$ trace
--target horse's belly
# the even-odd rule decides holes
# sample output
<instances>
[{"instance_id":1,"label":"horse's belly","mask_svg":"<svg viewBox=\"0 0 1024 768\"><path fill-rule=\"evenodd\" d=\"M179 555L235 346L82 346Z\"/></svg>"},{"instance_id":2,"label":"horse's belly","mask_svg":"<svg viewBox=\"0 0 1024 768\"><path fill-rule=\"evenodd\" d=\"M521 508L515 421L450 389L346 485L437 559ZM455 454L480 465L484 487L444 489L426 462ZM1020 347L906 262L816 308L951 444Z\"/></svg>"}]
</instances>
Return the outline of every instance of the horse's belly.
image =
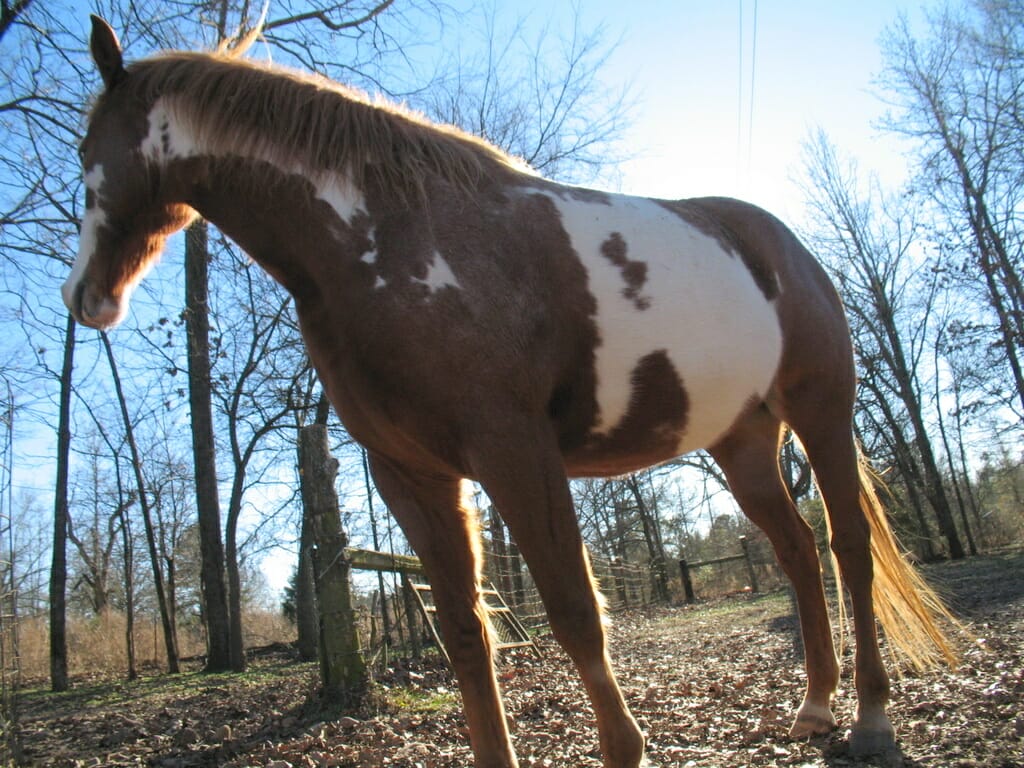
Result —
<instances>
[{"instance_id":1,"label":"horse's belly","mask_svg":"<svg viewBox=\"0 0 1024 768\"><path fill-rule=\"evenodd\" d=\"M628 402L621 416L610 424L599 419L578 444L565 452L566 469L572 476L604 476L620 474L663 462L698 449L709 447L725 434L743 413L763 401L772 383L777 363L757 354L761 348L775 346L775 334L755 332L744 338L735 337L733 345L725 348L691 349L687 362L700 364L689 369L679 365L665 347L636 359L629 378ZM598 381L597 391L598 413L607 412L607 400L601 405L601 385Z\"/></svg>"}]
</instances>

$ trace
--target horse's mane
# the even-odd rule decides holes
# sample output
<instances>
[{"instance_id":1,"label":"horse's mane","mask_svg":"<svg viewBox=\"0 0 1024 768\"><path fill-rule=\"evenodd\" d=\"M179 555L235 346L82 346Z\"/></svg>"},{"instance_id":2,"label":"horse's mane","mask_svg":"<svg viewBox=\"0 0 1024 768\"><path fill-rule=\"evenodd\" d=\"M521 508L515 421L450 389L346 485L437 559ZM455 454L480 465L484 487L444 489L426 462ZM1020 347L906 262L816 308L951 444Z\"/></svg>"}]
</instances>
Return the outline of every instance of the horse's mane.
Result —
<instances>
[{"instance_id":1,"label":"horse's mane","mask_svg":"<svg viewBox=\"0 0 1024 768\"><path fill-rule=\"evenodd\" d=\"M438 125L404 108L380 101L373 102L363 93L322 77L244 60L224 54L172 52L140 60L129 66L129 75L117 88L132 88L145 105L162 97L180 119L186 120L202 144L215 152L252 154L284 167L300 166L312 173L342 171L359 187L372 180L404 193L421 191L427 175L437 174L463 189L474 189L491 170L526 170L495 147L456 128Z\"/></svg>"}]
</instances>

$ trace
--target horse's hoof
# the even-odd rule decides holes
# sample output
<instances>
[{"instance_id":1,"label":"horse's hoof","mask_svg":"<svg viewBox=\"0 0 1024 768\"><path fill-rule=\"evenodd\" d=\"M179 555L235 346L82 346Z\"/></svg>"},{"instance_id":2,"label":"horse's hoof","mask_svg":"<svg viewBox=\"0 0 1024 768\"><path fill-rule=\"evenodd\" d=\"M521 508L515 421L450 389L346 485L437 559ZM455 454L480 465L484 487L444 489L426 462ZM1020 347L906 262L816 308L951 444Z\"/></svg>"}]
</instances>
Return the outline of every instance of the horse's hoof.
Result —
<instances>
[{"instance_id":1,"label":"horse's hoof","mask_svg":"<svg viewBox=\"0 0 1024 768\"><path fill-rule=\"evenodd\" d=\"M896 745L894 729L887 722L885 727L869 727L855 725L849 735L849 750L852 757L865 757L869 756L895 754L899 752Z\"/></svg>"},{"instance_id":2,"label":"horse's hoof","mask_svg":"<svg viewBox=\"0 0 1024 768\"><path fill-rule=\"evenodd\" d=\"M789 731L789 737L793 739L806 739L821 735L827 734L835 728L836 724L834 720L812 717L801 717L794 722Z\"/></svg>"},{"instance_id":3,"label":"horse's hoof","mask_svg":"<svg viewBox=\"0 0 1024 768\"><path fill-rule=\"evenodd\" d=\"M834 716L829 708L805 703L798 712L795 721L791 727L789 733L790 738L797 739L805 739L826 734L834 730L837 724Z\"/></svg>"}]
</instances>

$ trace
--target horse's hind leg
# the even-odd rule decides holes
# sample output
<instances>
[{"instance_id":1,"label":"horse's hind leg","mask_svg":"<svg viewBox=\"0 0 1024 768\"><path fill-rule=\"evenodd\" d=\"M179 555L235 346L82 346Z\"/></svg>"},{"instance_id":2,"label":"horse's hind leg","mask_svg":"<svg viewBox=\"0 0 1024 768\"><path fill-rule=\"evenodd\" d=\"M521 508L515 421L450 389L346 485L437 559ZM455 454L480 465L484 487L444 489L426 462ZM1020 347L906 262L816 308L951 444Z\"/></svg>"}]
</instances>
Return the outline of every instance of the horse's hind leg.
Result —
<instances>
[{"instance_id":1,"label":"horse's hind leg","mask_svg":"<svg viewBox=\"0 0 1024 768\"><path fill-rule=\"evenodd\" d=\"M546 608L553 634L576 665L595 710L605 768L638 768L645 748L642 733L628 710L615 679L606 648L601 609L574 510L563 462L553 435L547 426L516 425L501 429L471 457L477 477L506 522L528 566Z\"/></svg>"},{"instance_id":2,"label":"horse's hind leg","mask_svg":"<svg viewBox=\"0 0 1024 768\"><path fill-rule=\"evenodd\" d=\"M810 460L826 507L832 532L831 545L838 561L843 580L850 594L856 643L855 664L855 685L857 693L857 708L851 735L851 751L855 754L868 754L884 752L895 747L894 731L884 710L889 696L889 682L879 649L872 592L874 576L870 528L861 504L858 456L852 433L852 417L849 405L836 398L814 405L811 401L799 405L800 414L787 419L800 438Z\"/></svg>"},{"instance_id":3,"label":"horse's hind leg","mask_svg":"<svg viewBox=\"0 0 1024 768\"><path fill-rule=\"evenodd\" d=\"M807 683L805 697L790 732L795 738L828 732L837 725L830 707L831 698L838 684L839 670L833 644L822 581L820 563L812 530L800 516L780 475L778 458L781 422L762 405L743 419L719 442L709 450L725 473L732 492L746 516L761 528L771 541L781 566L792 583L796 593L804 648Z\"/></svg>"},{"instance_id":4,"label":"horse's hind leg","mask_svg":"<svg viewBox=\"0 0 1024 768\"><path fill-rule=\"evenodd\" d=\"M461 505L458 479L426 477L410 473L380 457L372 457L371 466L377 488L400 524L416 554L420 557L430 583L445 644L457 677L477 768L515 768L518 764L512 748L493 666L491 643L485 608L480 600L479 537L475 522L469 519Z\"/></svg>"}]
</instances>

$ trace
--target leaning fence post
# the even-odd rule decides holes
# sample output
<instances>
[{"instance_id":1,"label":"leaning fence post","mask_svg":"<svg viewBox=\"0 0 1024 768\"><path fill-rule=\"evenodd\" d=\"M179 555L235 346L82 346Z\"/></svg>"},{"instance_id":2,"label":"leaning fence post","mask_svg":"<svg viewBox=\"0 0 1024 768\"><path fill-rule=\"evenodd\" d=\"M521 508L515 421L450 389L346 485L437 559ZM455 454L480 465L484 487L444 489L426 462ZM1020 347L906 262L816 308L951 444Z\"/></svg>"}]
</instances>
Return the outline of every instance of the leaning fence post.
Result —
<instances>
[{"instance_id":1,"label":"leaning fence post","mask_svg":"<svg viewBox=\"0 0 1024 768\"><path fill-rule=\"evenodd\" d=\"M695 597L693 587L687 562L685 559L680 559L679 564L686 602L689 604L695 603Z\"/></svg>"},{"instance_id":2,"label":"leaning fence post","mask_svg":"<svg viewBox=\"0 0 1024 768\"><path fill-rule=\"evenodd\" d=\"M748 539L745 535L741 535L739 539L746 565L751 588L753 593L758 593L759 589L755 569L751 558Z\"/></svg>"}]
</instances>

